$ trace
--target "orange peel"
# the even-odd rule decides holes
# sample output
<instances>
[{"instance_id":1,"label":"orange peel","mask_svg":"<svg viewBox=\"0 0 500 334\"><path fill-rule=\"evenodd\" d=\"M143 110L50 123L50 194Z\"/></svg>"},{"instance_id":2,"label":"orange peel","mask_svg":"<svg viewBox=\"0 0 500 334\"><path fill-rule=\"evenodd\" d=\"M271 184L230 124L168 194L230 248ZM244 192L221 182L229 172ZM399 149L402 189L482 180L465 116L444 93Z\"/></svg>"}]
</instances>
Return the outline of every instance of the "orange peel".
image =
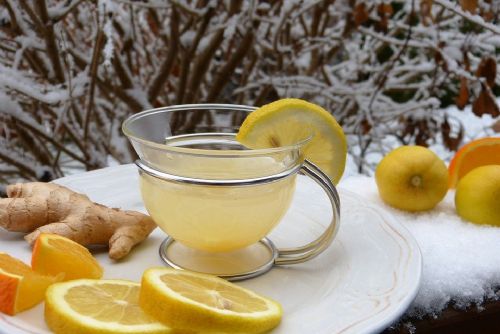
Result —
<instances>
[{"instance_id":1,"label":"orange peel","mask_svg":"<svg viewBox=\"0 0 500 334\"><path fill-rule=\"evenodd\" d=\"M469 172L478 167L486 165L500 165L500 137L487 137L485 138L477 139L470 142L460 148L452 159L448 167L449 175L449 188L455 188L457 185L459 180Z\"/></svg>"},{"instance_id":2,"label":"orange peel","mask_svg":"<svg viewBox=\"0 0 500 334\"><path fill-rule=\"evenodd\" d=\"M0 252L0 311L9 315L14 315L20 312L28 309L43 301L46 289L52 284L60 280L61 276L54 277L42 275L34 271L25 263L5 253Z\"/></svg>"},{"instance_id":3,"label":"orange peel","mask_svg":"<svg viewBox=\"0 0 500 334\"><path fill-rule=\"evenodd\" d=\"M32 253L31 265L34 270L41 274L55 276L64 272L64 280L71 280L83 278L88 278L97 279L102 277L103 269L87 248L67 238L55 234L43 233L36 239Z\"/></svg>"}]
</instances>

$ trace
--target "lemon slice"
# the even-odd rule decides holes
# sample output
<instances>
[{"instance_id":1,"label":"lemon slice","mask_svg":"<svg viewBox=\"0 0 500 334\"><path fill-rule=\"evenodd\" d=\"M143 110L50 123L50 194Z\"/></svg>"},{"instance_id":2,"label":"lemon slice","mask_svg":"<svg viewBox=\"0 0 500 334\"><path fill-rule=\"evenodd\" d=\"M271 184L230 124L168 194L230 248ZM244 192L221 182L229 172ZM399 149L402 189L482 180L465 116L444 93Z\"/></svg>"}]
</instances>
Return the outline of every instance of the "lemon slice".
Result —
<instances>
[{"instance_id":1,"label":"lemon slice","mask_svg":"<svg viewBox=\"0 0 500 334\"><path fill-rule=\"evenodd\" d=\"M263 106L249 114L241 126L236 138L241 143L250 149L259 149L292 145L311 137L303 151L305 158L312 162L328 175L334 184L338 183L345 169L347 150L346 138L341 127L332 115L319 106L300 99L285 98Z\"/></svg>"},{"instance_id":2,"label":"lemon slice","mask_svg":"<svg viewBox=\"0 0 500 334\"><path fill-rule=\"evenodd\" d=\"M138 333L149 334L172 333L171 329L153 319L142 311L138 304L140 285L134 282L119 280L103 280L82 279L54 284L47 289L45 304L45 319L49 328L56 334L63 333L96 333L103 334Z\"/></svg>"},{"instance_id":3,"label":"lemon slice","mask_svg":"<svg viewBox=\"0 0 500 334\"><path fill-rule=\"evenodd\" d=\"M173 328L198 331L204 333L216 332L235 333L260 333L270 330L279 324L282 314L282 307L276 302L215 276L165 268L153 268L146 271L143 276L139 303L145 312Z\"/></svg>"}]
</instances>

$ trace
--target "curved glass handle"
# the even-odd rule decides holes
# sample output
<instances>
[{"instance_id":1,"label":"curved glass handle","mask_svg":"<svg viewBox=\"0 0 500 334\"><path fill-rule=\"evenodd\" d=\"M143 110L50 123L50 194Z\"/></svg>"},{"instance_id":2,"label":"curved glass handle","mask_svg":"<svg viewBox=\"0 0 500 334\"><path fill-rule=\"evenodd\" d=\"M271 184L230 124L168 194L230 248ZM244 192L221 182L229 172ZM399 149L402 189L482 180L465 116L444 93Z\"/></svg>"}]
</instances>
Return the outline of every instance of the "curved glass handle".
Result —
<instances>
[{"instance_id":1,"label":"curved glass handle","mask_svg":"<svg viewBox=\"0 0 500 334\"><path fill-rule=\"evenodd\" d=\"M274 262L277 265L284 265L300 263L307 261L315 257L324 251L332 242L338 230L340 221L340 199L337 190L327 175L320 170L317 166L307 160L305 160L301 168L301 171L321 186L328 196L332 207L332 219L329 225L322 235L315 240L301 247L287 248L278 249L278 255Z\"/></svg>"}]
</instances>

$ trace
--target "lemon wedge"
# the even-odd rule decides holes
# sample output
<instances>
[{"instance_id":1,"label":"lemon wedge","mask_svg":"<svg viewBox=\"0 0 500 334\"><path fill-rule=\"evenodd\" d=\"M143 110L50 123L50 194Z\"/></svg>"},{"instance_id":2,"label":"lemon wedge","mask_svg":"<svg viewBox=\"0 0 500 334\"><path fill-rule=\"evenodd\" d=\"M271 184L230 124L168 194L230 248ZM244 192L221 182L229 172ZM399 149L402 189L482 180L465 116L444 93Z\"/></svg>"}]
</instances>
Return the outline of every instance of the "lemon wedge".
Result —
<instances>
[{"instance_id":1,"label":"lemon wedge","mask_svg":"<svg viewBox=\"0 0 500 334\"><path fill-rule=\"evenodd\" d=\"M282 307L276 302L215 276L179 270L164 268L150 268L143 275L139 302L144 311L160 321L173 328L197 331L204 333L218 332L235 333L260 333L268 331L279 324L282 314Z\"/></svg>"},{"instance_id":2,"label":"lemon wedge","mask_svg":"<svg viewBox=\"0 0 500 334\"><path fill-rule=\"evenodd\" d=\"M236 139L245 146L252 149L258 149L294 145L310 137L311 138L303 150L304 157L316 165L329 176L333 183L337 184L342 176L345 168L347 152L346 138L342 129L333 116L321 107L301 99L285 98L263 106L248 115L239 129Z\"/></svg>"},{"instance_id":3,"label":"lemon wedge","mask_svg":"<svg viewBox=\"0 0 500 334\"><path fill-rule=\"evenodd\" d=\"M63 333L90 333L109 334L134 333L153 334L173 333L168 327L156 321L142 311L138 304L140 287L138 283L122 280L103 280L81 279L55 284L49 287L46 293L45 308L45 319L49 328L56 334Z\"/></svg>"}]
</instances>

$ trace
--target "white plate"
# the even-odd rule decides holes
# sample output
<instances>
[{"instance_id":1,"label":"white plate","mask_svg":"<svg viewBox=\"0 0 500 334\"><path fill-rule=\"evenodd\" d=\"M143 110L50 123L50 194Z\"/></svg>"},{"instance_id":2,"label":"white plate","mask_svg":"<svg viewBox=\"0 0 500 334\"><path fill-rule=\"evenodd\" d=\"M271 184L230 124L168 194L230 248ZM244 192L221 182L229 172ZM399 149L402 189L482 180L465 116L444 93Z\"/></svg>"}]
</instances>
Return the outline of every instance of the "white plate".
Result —
<instances>
[{"instance_id":1,"label":"white plate","mask_svg":"<svg viewBox=\"0 0 500 334\"><path fill-rule=\"evenodd\" d=\"M369 203L353 193L341 190L341 224L339 232L331 247L318 257L304 264L275 268L263 276L237 283L273 298L283 304L284 314L282 323L273 333L299 334L306 333L326 334L341 333L371 333L383 330L400 316L405 311L416 295L420 281L422 260L418 245L408 231L404 228L389 214L378 206ZM328 223L331 215L328 201L321 189L306 177L300 176L295 197L291 208L281 224L273 232L270 237L279 246L296 246L311 240L320 234ZM109 206L144 211L137 185L137 172L134 166L126 165L75 175L58 180L59 183L86 194L93 200ZM158 255L158 248L165 235L157 228L148 239L136 248L122 262L112 262L104 251L95 254L105 269L105 278L123 278L139 281L142 273L148 267L162 265ZM13 317L0 314L0 332L6 334L49 333L43 319L43 304ZM29 263L31 251L20 235L0 230L0 249Z\"/></svg>"}]
</instances>

